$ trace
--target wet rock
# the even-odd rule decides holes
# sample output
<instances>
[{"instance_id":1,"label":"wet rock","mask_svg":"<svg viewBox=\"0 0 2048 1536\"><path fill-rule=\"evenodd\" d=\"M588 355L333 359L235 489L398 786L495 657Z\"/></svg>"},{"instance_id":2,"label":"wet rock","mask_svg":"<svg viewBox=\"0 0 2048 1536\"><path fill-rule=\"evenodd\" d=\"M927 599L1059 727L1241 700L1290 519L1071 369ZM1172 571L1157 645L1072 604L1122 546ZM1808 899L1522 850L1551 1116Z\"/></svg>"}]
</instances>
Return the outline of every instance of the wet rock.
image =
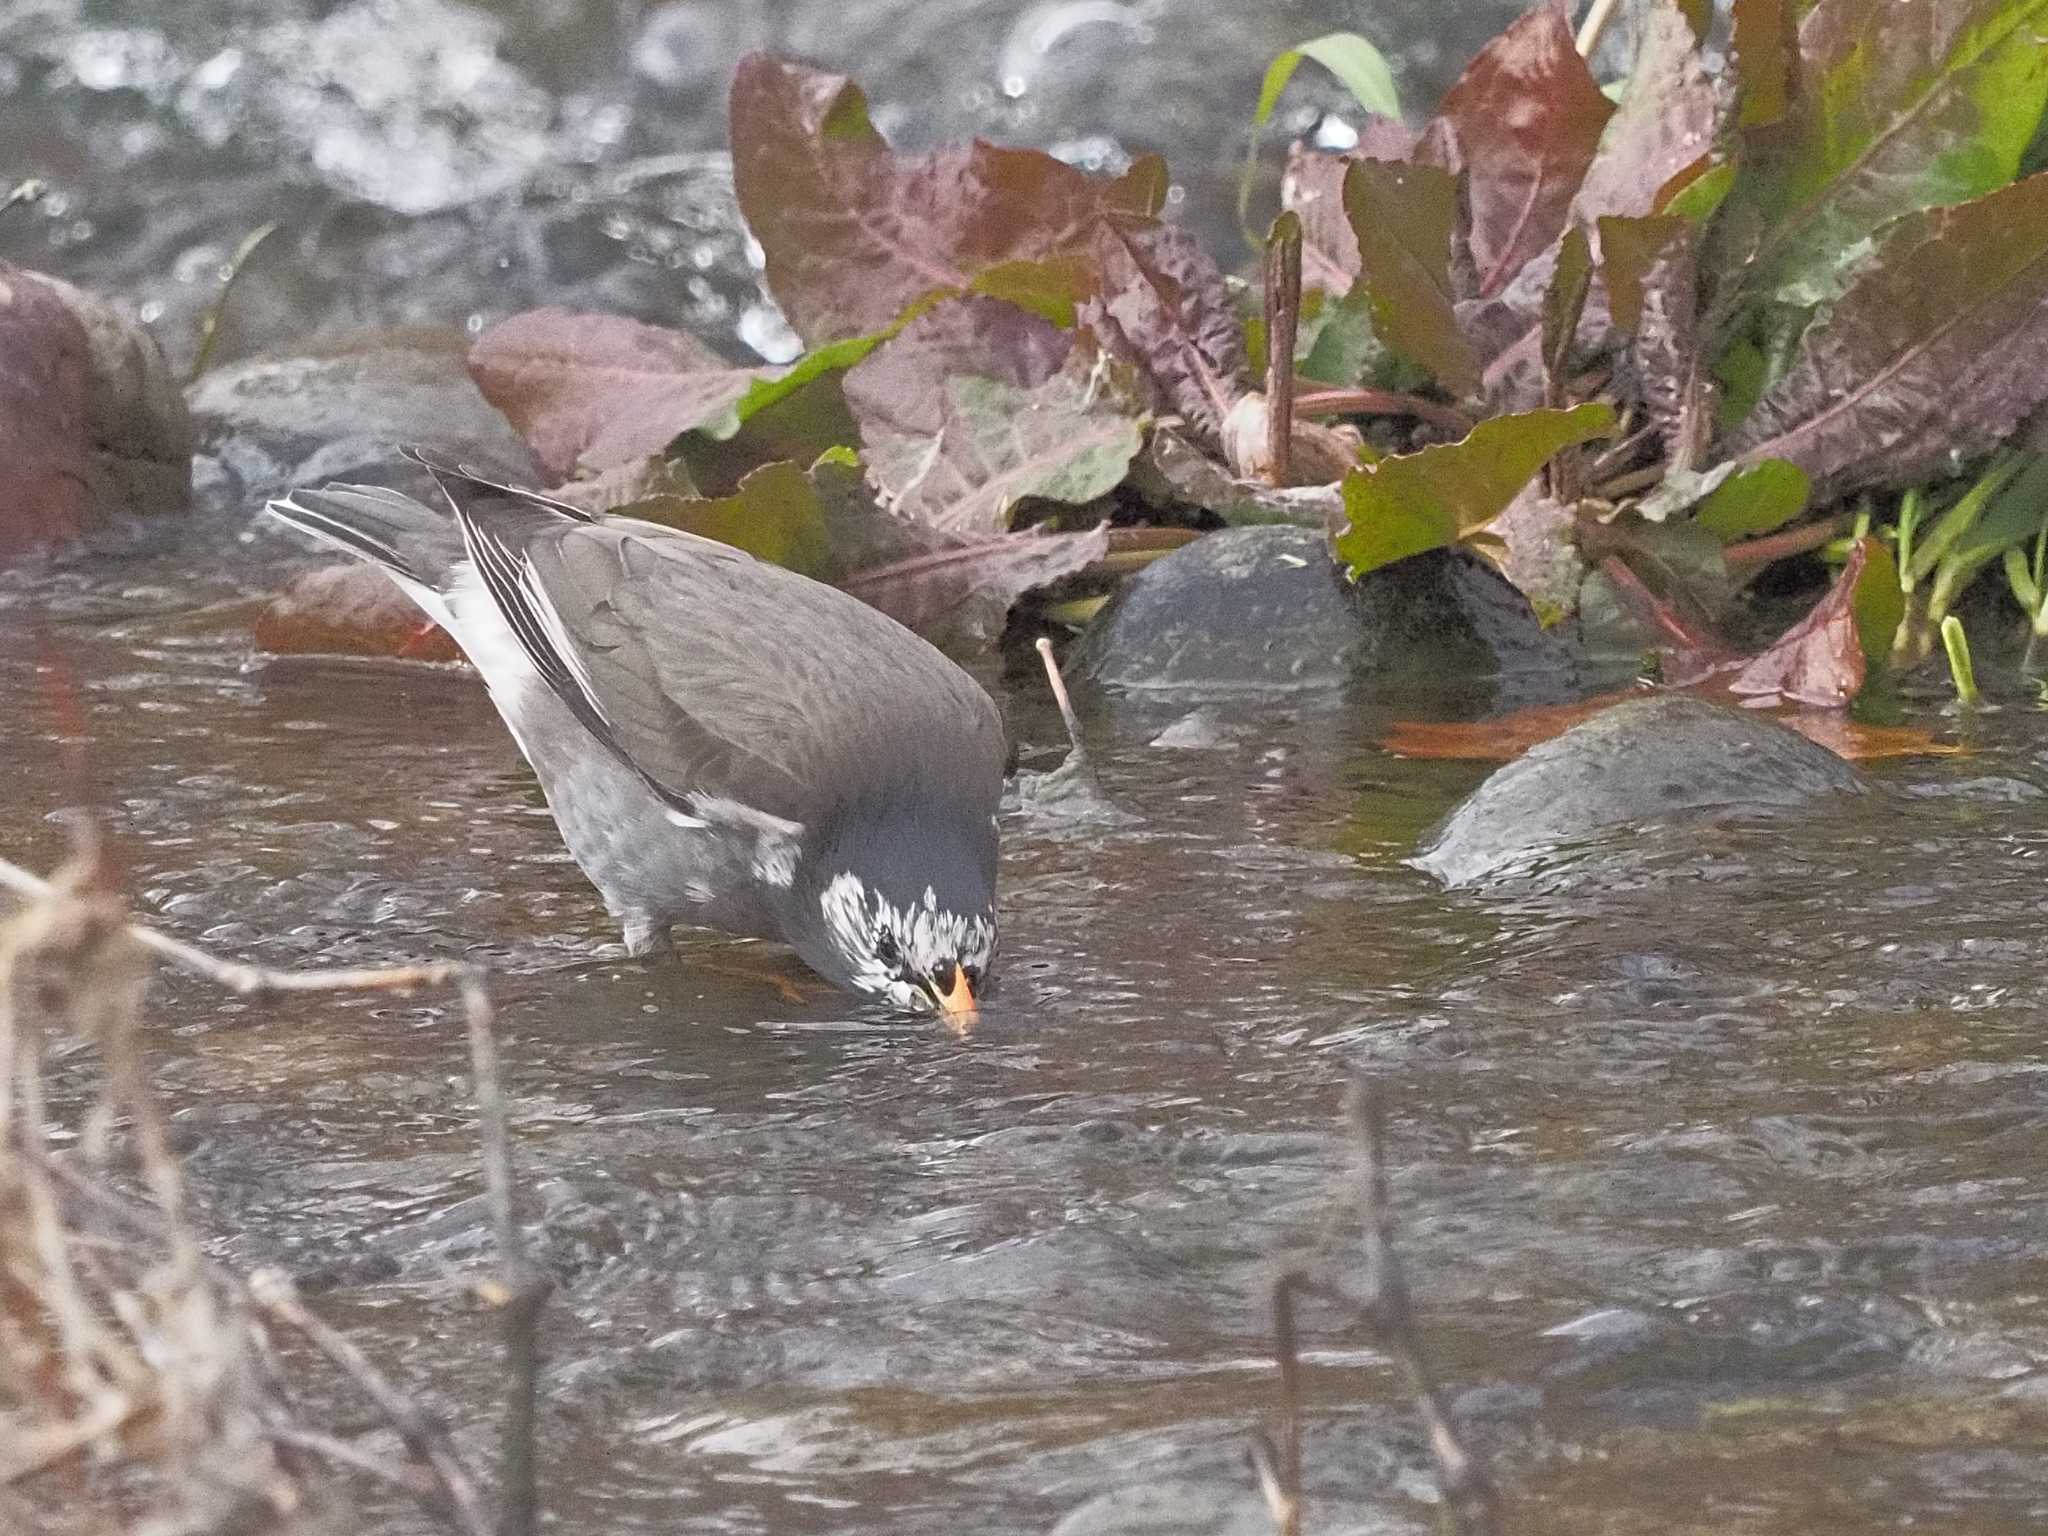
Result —
<instances>
[{"instance_id":1,"label":"wet rock","mask_svg":"<svg viewBox=\"0 0 2048 1536\"><path fill-rule=\"evenodd\" d=\"M1469 884L1505 869L1535 852L1582 838L1605 828L1731 810L1797 807L1825 794L1862 789L1864 781L1843 759L1768 718L1678 694L1662 694L1617 704L1566 731L1497 771L1440 823L1411 862L1451 886Z\"/></svg>"},{"instance_id":2,"label":"wet rock","mask_svg":"<svg viewBox=\"0 0 2048 1536\"><path fill-rule=\"evenodd\" d=\"M1320 531L1267 525L1213 533L1151 564L1127 583L1074 650L1070 671L1101 686L1132 693L1330 690L1356 681L1401 688L1424 679L1434 688L1447 676L1498 678L1526 702L1533 693L1565 697L1578 687L1572 648L1544 631L1520 595L1483 561L1465 552L1437 552L1396 563L1349 584L1332 562Z\"/></svg>"},{"instance_id":3,"label":"wet rock","mask_svg":"<svg viewBox=\"0 0 2048 1536\"><path fill-rule=\"evenodd\" d=\"M381 568L354 561L308 570L292 580L260 613L253 628L256 645L275 654L341 654L443 661L460 658L460 648L407 597Z\"/></svg>"},{"instance_id":4,"label":"wet rock","mask_svg":"<svg viewBox=\"0 0 2048 1536\"><path fill-rule=\"evenodd\" d=\"M0 557L78 536L95 518L114 511L180 509L190 500L192 425L160 351L148 333L101 300L58 279L0 264Z\"/></svg>"},{"instance_id":5,"label":"wet rock","mask_svg":"<svg viewBox=\"0 0 2048 1536\"><path fill-rule=\"evenodd\" d=\"M1061 1519L1052 1529L1049 1536L1271 1536L1274 1522L1263 1501L1247 1490L1223 1484L1182 1479L1117 1488L1093 1498Z\"/></svg>"},{"instance_id":6,"label":"wet rock","mask_svg":"<svg viewBox=\"0 0 2048 1536\"><path fill-rule=\"evenodd\" d=\"M0 560L42 544L76 537L88 517L86 401L88 391L89 347L82 327L48 288L0 265Z\"/></svg>"},{"instance_id":7,"label":"wet rock","mask_svg":"<svg viewBox=\"0 0 2048 1536\"><path fill-rule=\"evenodd\" d=\"M458 331L374 331L333 349L302 356L260 358L210 371L194 383L187 396L207 446L248 501L279 494L296 485L339 479L380 483L432 495L423 471L396 458L399 447L413 444L459 461L484 473L531 484L541 483L531 455L508 421L484 400L465 369L466 341Z\"/></svg>"},{"instance_id":8,"label":"wet rock","mask_svg":"<svg viewBox=\"0 0 2048 1536\"><path fill-rule=\"evenodd\" d=\"M100 297L47 274L33 274L78 320L87 341L89 372L86 417L90 443L89 492L97 512L182 510L190 501L195 432L188 409L156 337Z\"/></svg>"}]
</instances>

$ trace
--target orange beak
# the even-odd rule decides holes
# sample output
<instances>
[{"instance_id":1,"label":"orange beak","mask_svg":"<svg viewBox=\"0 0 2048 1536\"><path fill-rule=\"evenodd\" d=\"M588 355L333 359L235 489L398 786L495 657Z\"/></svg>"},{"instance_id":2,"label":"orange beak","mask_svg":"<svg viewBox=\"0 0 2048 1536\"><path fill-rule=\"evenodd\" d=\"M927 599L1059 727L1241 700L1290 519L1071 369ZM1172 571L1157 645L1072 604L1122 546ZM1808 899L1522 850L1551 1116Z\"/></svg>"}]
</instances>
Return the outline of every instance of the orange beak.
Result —
<instances>
[{"instance_id":1,"label":"orange beak","mask_svg":"<svg viewBox=\"0 0 2048 1536\"><path fill-rule=\"evenodd\" d=\"M978 1006L964 967L953 966L954 981L950 990L936 996L941 1017L956 1029L963 1029L972 1025L978 1014Z\"/></svg>"}]
</instances>

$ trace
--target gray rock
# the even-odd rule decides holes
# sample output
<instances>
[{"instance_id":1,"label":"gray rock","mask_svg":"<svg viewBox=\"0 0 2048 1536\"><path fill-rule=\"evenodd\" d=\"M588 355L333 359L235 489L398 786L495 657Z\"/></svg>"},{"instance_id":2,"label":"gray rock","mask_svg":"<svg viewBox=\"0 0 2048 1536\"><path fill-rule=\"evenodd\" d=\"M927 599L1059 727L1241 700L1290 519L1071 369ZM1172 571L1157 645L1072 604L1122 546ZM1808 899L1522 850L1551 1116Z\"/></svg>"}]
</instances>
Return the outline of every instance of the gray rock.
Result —
<instances>
[{"instance_id":1,"label":"gray rock","mask_svg":"<svg viewBox=\"0 0 2048 1536\"><path fill-rule=\"evenodd\" d=\"M1122 693L1199 694L1326 690L1364 681L1408 688L1425 679L1433 688L1446 677L1512 679L1524 701L1572 696L1578 685L1573 649L1543 630L1521 595L1484 562L1464 551L1437 552L1396 563L1349 584L1332 561L1320 531L1265 525L1214 532L1149 565L1130 580L1077 644L1068 668L1080 678Z\"/></svg>"},{"instance_id":2,"label":"gray rock","mask_svg":"<svg viewBox=\"0 0 2048 1536\"><path fill-rule=\"evenodd\" d=\"M1428 835L1411 863L1450 885L1470 885L1536 852L1615 826L1669 820L1734 808L1789 808L1829 793L1861 790L1865 782L1846 761L1767 717L1676 694L1661 694L1618 704L1573 727L1495 772Z\"/></svg>"},{"instance_id":3,"label":"gray rock","mask_svg":"<svg viewBox=\"0 0 2048 1536\"><path fill-rule=\"evenodd\" d=\"M373 332L356 345L319 355L259 358L210 370L191 385L186 398L203 432L206 452L216 456L247 500L276 495L298 485L334 479L358 480L430 490L415 468L397 459L400 446L418 445L491 475L538 485L539 472L526 446L503 415L486 401L468 375L460 338L429 332Z\"/></svg>"}]
</instances>

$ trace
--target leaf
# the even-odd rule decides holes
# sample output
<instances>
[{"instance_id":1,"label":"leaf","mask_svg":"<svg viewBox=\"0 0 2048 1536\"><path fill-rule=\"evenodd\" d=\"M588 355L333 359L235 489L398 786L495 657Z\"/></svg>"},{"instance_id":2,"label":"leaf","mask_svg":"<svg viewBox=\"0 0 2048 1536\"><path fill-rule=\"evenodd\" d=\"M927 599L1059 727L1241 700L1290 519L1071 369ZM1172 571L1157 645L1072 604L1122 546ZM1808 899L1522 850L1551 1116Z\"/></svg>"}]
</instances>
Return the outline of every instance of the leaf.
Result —
<instances>
[{"instance_id":1,"label":"leaf","mask_svg":"<svg viewBox=\"0 0 2048 1536\"><path fill-rule=\"evenodd\" d=\"M1704 498L1694 516L1695 523L1725 543L1770 532L1796 518L1805 508L1810 487L1809 477L1797 466L1781 460L1770 459L1731 474Z\"/></svg>"},{"instance_id":2,"label":"leaf","mask_svg":"<svg viewBox=\"0 0 2048 1536\"><path fill-rule=\"evenodd\" d=\"M845 376L845 394L860 426L869 473L890 509L915 521L960 532L996 532L1007 528L1011 507L1026 496L1079 503L1107 493L1121 481L1141 444L1137 421L1106 388L1095 349L1034 315L997 300L974 297L944 301L924 314Z\"/></svg>"},{"instance_id":3,"label":"leaf","mask_svg":"<svg viewBox=\"0 0 2048 1536\"><path fill-rule=\"evenodd\" d=\"M1730 436L1727 452L1749 464L1777 457L1797 464L1814 479L1816 498L1827 499L1864 487L1911 484L1976 456L1999 444L2048 394L2048 175L2038 175L1968 204L1918 212L1899 220L1826 319L1807 330L1790 365Z\"/></svg>"},{"instance_id":4,"label":"leaf","mask_svg":"<svg viewBox=\"0 0 2048 1536\"><path fill-rule=\"evenodd\" d=\"M1534 480L1519 492L1504 511L1468 540L1495 561L1505 575L1528 599L1546 628L1573 615L1587 568L1575 541L1576 509L1546 493Z\"/></svg>"},{"instance_id":5,"label":"leaf","mask_svg":"<svg viewBox=\"0 0 2048 1536\"><path fill-rule=\"evenodd\" d=\"M1577 50L1562 0L1547 0L1513 24L1482 51L1444 97L1437 118L1445 130L1426 131L1416 156L1455 173L1462 167L1446 162L1441 144L1447 129L1464 170L1471 222L1470 247L1476 267L1478 297L1498 295L1522 267L1558 239L1614 108L1599 91Z\"/></svg>"},{"instance_id":6,"label":"leaf","mask_svg":"<svg viewBox=\"0 0 2048 1536\"><path fill-rule=\"evenodd\" d=\"M89 344L83 325L47 286L23 271L0 263L0 560L43 544L76 537L92 511L88 487L90 444L87 404L90 377Z\"/></svg>"},{"instance_id":7,"label":"leaf","mask_svg":"<svg viewBox=\"0 0 2048 1536\"><path fill-rule=\"evenodd\" d=\"M1740 91L1738 122L1744 128L1766 127L1785 119L1798 86L1798 45L1791 0L1732 0L1732 45Z\"/></svg>"},{"instance_id":8,"label":"leaf","mask_svg":"<svg viewBox=\"0 0 2048 1536\"><path fill-rule=\"evenodd\" d=\"M887 513L874 501L856 457L836 455L820 460L810 471L845 590L931 639L985 644L1000 638L1009 609L1025 593L1072 575L1105 558L1108 547L1107 526L1078 532L1051 532L1042 527L1012 533L952 534Z\"/></svg>"},{"instance_id":9,"label":"leaf","mask_svg":"<svg viewBox=\"0 0 2048 1536\"><path fill-rule=\"evenodd\" d=\"M1385 57L1365 38L1352 33L1330 33L1275 56L1265 73L1252 122L1245 167L1240 179L1238 206L1239 225L1248 227L1248 209L1260 137L1278 103L1279 97L1304 58L1319 63L1341 82L1363 109L1381 119L1397 123L1403 118L1398 91Z\"/></svg>"},{"instance_id":10,"label":"leaf","mask_svg":"<svg viewBox=\"0 0 2048 1536\"><path fill-rule=\"evenodd\" d=\"M1222 274L1192 234L1180 227L1105 218L1097 222L1091 248L1098 272L1099 295L1080 306L1078 314L1110 350L1135 366L1158 410L1180 416L1199 439L1215 445L1232 406L1251 388L1241 325Z\"/></svg>"},{"instance_id":11,"label":"leaf","mask_svg":"<svg viewBox=\"0 0 2048 1536\"><path fill-rule=\"evenodd\" d=\"M1795 307L1827 302L1841 293L1869 238L1901 214L1966 202L2011 182L2048 102L2048 0L1818 0L1798 21L1800 85L1784 121L1757 145L1734 195L1761 219L1763 233L1747 280L1751 290Z\"/></svg>"},{"instance_id":12,"label":"leaf","mask_svg":"<svg viewBox=\"0 0 2048 1536\"><path fill-rule=\"evenodd\" d=\"M255 616L251 638L259 649L278 655L319 654L402 658L424 661L454 661L464 655L449 635L425 615L383 570L370 563L353 560L300 572Z\"/></svg>"},{"instance_id":13,"label":"leaf","mask_svg":"<svg viewBox=\"0 0 2048 1536\"><path fill-rule=\"evenodd\" d=\"M1658 428L1667 461L1679 469L1689 469L1703 453L1712 424L1700 374L1698 323L1698 278L1695 225L1683 218L1669 215L1643 218L1602 217L1599 226L1610 309L1615 325L1630 336L1628 355L1638 395L1651 422Z\"/></svg>"},{"instance_id":14,"label":"leaf","mask_svg":"<svg viewBox=\"0 0 2048 1536\"><path fill-rule=\"evenodd\" d=\"M978 141L911 156L892 151L869 121L864 94L847 79L756 52L740 60L729 100L735 191L747 224L764 252L766 282L795 330L811 346L878 331L921 297L937 289L966 290L978 273L1006 263L1071 257L1087 249L1098 216L1113 212L1149 217L1159 211L1165 175L1156 157L1146 157L1117 179L1094 177L1038 151L1000 148Z\"/></svg>"},{"instance_id":15,"label":"leaf","mask_svg":"<svg viewBox=\"0 0 2048 1536\"><path fill-rule=\"evenodd\" d=\"M1874 540L1866 538L1854 545L1837 581L1809 614L1764 651L1738 668L1727 682L1730 691L1742 697L1775 703L1800 703L1823 707L1846 707L1861 690L1866 673L1865 650L1860 638L1853 600Z\"/></svg>"},{"instance_id":16,"label":"leaf","mask_svg":"<svg viewBox=\"0 0 2048 1536\"><path fill-rule=\"evenodd\" d=\"M1359 282L1365 284L1375 336L1427 370L1448 392L1462 397L1478 390L1480 360L1459 326L1452 300L1449 272L1451 242L1457 218L1457 187L1453 178L1438 167L1361 159L1350 162L1342 187L1343 202L1358 259Z\"/></svg>"},{"instance_id":17,"label":"leaf","mask_svg":"<svg viewBox=\"0 0 2048 1536\"><path fill-rule=\"evenodd\" d=\"M1342 482L1348 528L1333 540L1335 552L1355 578L1395 560L1449 545L1501 514L1542 466L1561 449L1607 434L1616 422L1611 407L1590 402L1567 411L1544 409L1482 421L1465 439L1387 458L1349 473Z\"/></svg>"},{"instance_id":18,"label":"leaf","mask_svg":"<svg viewBox=\"0 0 2048 1536\"><path fill-rule=\"evenodd\" d=\"M635 501L613 509L613 515L652 522L715 540L815 579L832 580L837 570L818 497L801 467L790 462L765 465L744 477L732 495L715 499L662 495Z\"/></svg>"},{"instance_id":19,"label":"leaf","mask_svg":"<svg viewBox=\"0 0 2048 1536\"><path fill-rule=\"evenodd\" d=\"M1304 283L1338 295L1349 291L1359 271L1359 253L1343 195L1351 161L1350 157L1307 149L1298 143L1292 147L1281 185L1282 208L1301 217L1304 235Z\"/></svg>"},{"instance_id":20,"label":"leaf","mask_svg":"<svg viewBox=\"0 0 2048 1536\"><path fill-rule=\"evenodd\" d=\"M1700 56L1692 26L1672 0L1655 0L1638 12L1636 56L1618 107L1601 132L1597 150L1572 200L1573 219L1584 224L1608 215L1641 216L1654 212L1668 184L1712 151L1727 107L1726 93Z\"/></svg>"},{"instance_id":21,"label":"leaf","mask_svg":"<svg viewBox=\"0 0 2048 1536\"><path fill-rule=\"evenodd\" d=\"M1905 619L1906 601L1893 551L1885 543L1867 536L1859 542L1865 558L1862 573L1855 585L1852 606L1859 642L1869 669L1883 668L1888 662L1900 624Z\"/></svg>"},{"instance_id":22,"label":"leaf","mask_svg":"<svg viewBox=\"0 0 2048 1536\"><path fill-rule=\"evenodd\" d=\"M1572 348L1591 287L1593 267L1590 244L1582 227L1569 230L1561 243L1541 317L1546 403L1557 408L1565 403L1565 381L1571 358Z\"/></svg>"},{"instance_id":23,"label":"leaf","mask_svg":"<svg viewBox=\"0 0 2048 1536\"><path fill-rule=\"evenodd\" d=\"M735 367L688 333L613 316L549 307L515 315L483 332L470 349L467 366L477 386L525 438L551 483L570 478L581 467L602 470L660 453L681 433L727 417L754 386L776 378L782 370Z\"/></svg>"}]
</instances>

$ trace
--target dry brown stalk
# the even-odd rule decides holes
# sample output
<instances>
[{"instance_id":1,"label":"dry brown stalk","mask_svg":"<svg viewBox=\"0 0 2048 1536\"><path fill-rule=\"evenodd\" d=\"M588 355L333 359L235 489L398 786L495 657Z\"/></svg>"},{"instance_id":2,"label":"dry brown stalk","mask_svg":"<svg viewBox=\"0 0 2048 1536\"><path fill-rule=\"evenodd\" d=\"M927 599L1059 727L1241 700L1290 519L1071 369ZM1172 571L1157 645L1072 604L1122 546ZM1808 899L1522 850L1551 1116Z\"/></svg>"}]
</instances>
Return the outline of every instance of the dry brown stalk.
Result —
<instances>
[{"instance_id":1,"label":"dry brown stalk","mask_svg":"<svg viewBox=\"0 0 2048 1536\"><path fill-rule=\"evenodd\" d=\"M133 1530L159 1536L230 1529L309 1536L354 1528L318 1469L344 1465L407 1491L462 1536L529 1536L536 1519L534 1412L538 1368L537 1323L548 1285L526 1256L514 1198L508 1124L490 1001L480 969L451 961L377 969L278 971L224 960L132 921L91 824L78 819L74 855L50 882L0 859L0 886L25 898L24 908L0 926L0 1527L13 1528L12 1491L70 1474L66 1503L77 1504L77 1469L113 1467L107 1507L74 1510L86 1528L105 1529L108 1507ZM504 1311L508 1365L497 1521L446 1431L349 1341L308 1311L283 1275L260 1272L242 1279L208 1260L186 1216L183 1183L141 1049L142 1002L153 960L160 958L243 997L312 992L456 989L465 1010L480 1121L486 1189L500 1254L500 1275L483 1292ZM405 1446L396 1460L301 1422L266 1332L265 1320L299 1332L362 1392ZM84 1117L83 1157L53 1152L44 1091L46 1043L65 1036L96 1044L106 1073L99 1103ZM105 1142L125 1122L149 1198L139 1201L104 1182Z\"/></svg>"}]
</instances>

